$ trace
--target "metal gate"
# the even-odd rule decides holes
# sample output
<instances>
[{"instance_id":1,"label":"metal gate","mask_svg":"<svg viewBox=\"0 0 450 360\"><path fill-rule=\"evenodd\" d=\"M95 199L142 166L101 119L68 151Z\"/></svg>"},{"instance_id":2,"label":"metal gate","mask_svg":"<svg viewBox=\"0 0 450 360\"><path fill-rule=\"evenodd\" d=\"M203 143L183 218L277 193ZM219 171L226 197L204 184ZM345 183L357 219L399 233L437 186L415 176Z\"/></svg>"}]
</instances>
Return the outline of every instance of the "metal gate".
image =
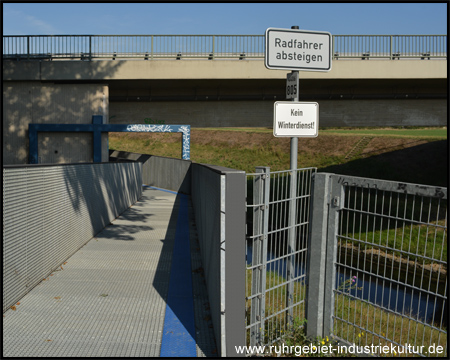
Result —
<instances>
[{"instance_id":1,"label":"metal gate","mask_svg":"<svg viewBox=\"0 0 450 360\"><path fill-rule=\"evenodd\" d=\"M375 355L384 354L379 350L384 345L393 349L391 353L426 356L446 356L448 316L445 311L447 300L447 188L338 175L331 175L331 199L338 205L329 209L338 213L338 220L334 233L333 262L326 265L335 273L327 275L336 281L332 289L325 290L325 308L332 309L331 317L324 317L328 323L324 325L324 332L332 335L343 343L355 344L361 348L368 349Z\"/></svg>"},{"instance_id":2,"label":"metal gate","mask_svg":"<svg viewBox=\"0 0 450 360\"><path fill-rule=\"evenodd\" d=\"M246 211L247 220L246 239L246 333L248 345L267 345L279 340L292 325L302 326L305 320L307 244L310 233L310 211L312 175L316 173L317 168L309 168L271 172L269 167L257 167L255 174L247 174Z\"/></svg>"}]
</instances>

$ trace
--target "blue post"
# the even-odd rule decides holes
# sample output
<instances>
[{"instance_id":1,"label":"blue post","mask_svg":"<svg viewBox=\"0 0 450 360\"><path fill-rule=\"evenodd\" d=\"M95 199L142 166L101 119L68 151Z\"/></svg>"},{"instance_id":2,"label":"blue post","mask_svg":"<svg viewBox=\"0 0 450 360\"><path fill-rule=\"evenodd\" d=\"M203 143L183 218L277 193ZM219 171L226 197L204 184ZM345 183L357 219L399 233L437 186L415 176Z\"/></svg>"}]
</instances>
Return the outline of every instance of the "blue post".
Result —
<instances>
[{"instance_id":1,"label":"blue post","mask_svg":"<svg viewBox=\"0 0 450 360\"><path fill-rule=\"evenodd\" d=\"M93 115L92 118L92 124L99 124L99 125L103 124L103 116L101 115Z\"/></svg>"},{"instance_id":2,"label":"blue post","mask_svg":"<svg viewBox=\"0 0 450 360\"><path fill-rule=\"evenodd\" d=\"M93 133L93 161L94 163L98 163L102 161L102 157L101 140L101 130L94 130Z\"/></svg>"},{"instance_id":3,"label":"blue post","mask_svg":"<svg viewBox=\"0 0 450 360\"><path fill-rule=\"evenodd\" d=\"M37 129L30 124L29 129L29 158L30 164L38 164L38 140Z\"/></svg>"},{"instance_id":4,"label":"blue post","mask_svg":"<svg viewBox=\"0 0 450 360\"><path fill-rule=\"evenodd\" d=\"M103 116L101 115L93 115L92 118L92 124L94 124L93 139L93 161L94 163L98 163L102 161L101 136L101 129L94 125L102 125L103 123Z\"/></svg>"}]
</instances>

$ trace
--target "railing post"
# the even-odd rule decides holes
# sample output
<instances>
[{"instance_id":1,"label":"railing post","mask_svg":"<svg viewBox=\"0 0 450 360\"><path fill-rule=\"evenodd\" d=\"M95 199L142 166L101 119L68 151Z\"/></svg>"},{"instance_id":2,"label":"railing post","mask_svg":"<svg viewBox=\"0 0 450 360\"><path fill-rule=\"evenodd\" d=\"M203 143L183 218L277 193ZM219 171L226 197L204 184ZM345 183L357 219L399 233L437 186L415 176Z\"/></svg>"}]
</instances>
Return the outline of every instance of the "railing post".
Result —
<instances>
[{"instance_id":1,"label":"railing post","mask_svg":"<svg viewBox=\"0 0 450 360\"><path fill-rule=\"evenodd\" d=\"M261 174L255 176L253 187L253 204L255 205L253 209L253 235L260 235L254 239L253 246L252 266L258 266L252 270L252 284L251 295L258 295L252 299L250 319L252 324L256 324L250 330L250 345L262 345L264 340L265 305L266 274L268 231L269 195L270 183L270 167L256 167L256 173Z\"/></svg>"},{"instance_id":2,"label":"railing post","mask_svg":"<svg viewBox=\"0 0 450 360\"><path fill-rule=\"evenodd\" d=\"M151 35L151 60L153 60L153 51L154 41L154 37L155 36Z\"/></svg>"},{"instance_id":3,"label":"railing post","mask_svg":"<svg viewBox=\"0 0 450 360\"><path fill-rule=\"evenodd\" d=\"M343 184L339 182L339 178L337 174L330 177L330 195L328 213L327 236L325 266L324 302L323 317L323 337L330 335L333 331L334 299L334 291L336 287L336 270L338 239L340 210L344 207L345 199L345 193Z\"/></svg>"},{"instance_id":4,"label":"railing post","mask_svg":"<svg viewBox=\"0 0 450 360\"><path fill-rule=\"evenodd\" d=\"M30 58L30 36L27 36L27 60L31 59Z\"/></svg>"},{"instance_id":5,"label":"railing post","mask_svg":"<svg viewBox=\"0 0 450 360\"><path fill-rule=\"evenodd\" d=\"M330 174L326 173L318 173L313 174L312 183L311 224L311 230L310 243L308 244L307 283L307 288L306 317L307 321L306 330L307 337L314 338L318 336L323 337L324 293L325 283L333 282L334 279L325 279L325 266L326 256L327 234L329 199Z\"/></svg>"},{"instance_id":6,"label":"railing post","mask_svg":"<svg viewBox=\"0 0 450 360\"><path fill-rule=\"evenodd\" d=\"M213 35L212 44L212 60L214 60L215 56L215 35Z\"/></svg>"},{"instance_id":7,"label":"railing post","mask_svg":"<svg viewBox=\"0 0 450 360\"><path fill-rule=\"evenodd\" d=\"M92 61L92 35L89 35L89 61Z\"/></svg>"},{"instance_id":8,"label":"railing post","mask_svg":"<svg viewBox=\"0 0 450 360\"><path fill-rule=\"evenodd\" d=\"M390 59L393 60L393 38L391 34L390 39Z\"/></svg>"},{"instance_id":9,"label":"railing post","mask_svg":"<svg viewBox=\"0 0 450 360\"><path fill-rule=\"evenodd\" d=\"M343 186L338 181L338 177L333 174L325 173L315 173L313 177L313 194L310 244L308 244L307 287L307 299L306 308L307 330L306 334L308 338L324 337L330 335L333 329L334 299L334 292L336 280L336 270L335 263L337 259L337 236L339 228L339 210L343 208L345 200Z\"/></svg>"}]
</instances>

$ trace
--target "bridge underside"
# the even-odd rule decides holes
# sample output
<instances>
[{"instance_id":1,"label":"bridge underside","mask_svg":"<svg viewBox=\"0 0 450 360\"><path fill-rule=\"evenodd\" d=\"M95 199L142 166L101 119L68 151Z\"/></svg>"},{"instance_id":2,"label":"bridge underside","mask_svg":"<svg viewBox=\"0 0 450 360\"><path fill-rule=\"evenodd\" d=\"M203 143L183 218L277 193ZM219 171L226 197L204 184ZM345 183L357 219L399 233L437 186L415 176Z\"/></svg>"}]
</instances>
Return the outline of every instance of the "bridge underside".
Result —
<instances>
[{"instance_id":1,"label":"bridge underside","mask_svg":"<svg viewBox=\"0 0 450 360\"><path fill-rule=\"evenodd\" d=\"M3 132L8 135L3 143L4 164L27 163L28 155L27 131L29 123L64 124L91 123L92 115L103 115L107 124L121 124L189 125L193 127L272 127L274 101L285 101L286 71L265 69L262 60L166 60L144 61L131 60L71 61L3 61ZM447 60L335 60L329 73L300 72L299 87L300 101L318 101L320 110L319 127L386 126L447 126ZM80 161L92 161L92 155L85 150L92 148L92 135L72 138L55 133L51 139L43 133L39 140L41 162ZM102 136L102 148L107 149L107 136ZM74 146L63 146L69 142Z\"/></svg>"},{"instance_id":2,"label":"bridge underside","mask_svg":"<svg viewBox=\"0 0 450 360\"><path fill-rule=\"evenodd\" d=\"M273 126L273 102L285 100L286 70L266 70L263 60L193 60L160 60L148 61L126 60L68 61L5 61L3 65L4 85L41 83L51 86L72 85L100 85L108 87L109 108L102 110L112 124L130 123L189 124L194 127L225 126ZM319 126L445 126L447 122L447 60L395 60L373 59L367 60L334 60L330 72L300 72L300 101L318 101L320 108ZM6 104L11 99L4 98Z\"/></svg>"},{"instance_id":3,"label":"bridge underside","mask_svg":"<svg viewBox=\"0 0 450 360\"><path fill-rule=\"evenodd\" d=\"M192 127L240 127L271 127L273 123L273 102L285 100L285 79L249 80L217 80L155 80L113 81L109 83L109 115L111 123L143 122L175 124L189 123ZM321 127L338 126L445 126L447 122L446 79L371 79L300 79L300 101L318 101L320 108L320 118L319 123Z\"/></svg>"}]
</instances>

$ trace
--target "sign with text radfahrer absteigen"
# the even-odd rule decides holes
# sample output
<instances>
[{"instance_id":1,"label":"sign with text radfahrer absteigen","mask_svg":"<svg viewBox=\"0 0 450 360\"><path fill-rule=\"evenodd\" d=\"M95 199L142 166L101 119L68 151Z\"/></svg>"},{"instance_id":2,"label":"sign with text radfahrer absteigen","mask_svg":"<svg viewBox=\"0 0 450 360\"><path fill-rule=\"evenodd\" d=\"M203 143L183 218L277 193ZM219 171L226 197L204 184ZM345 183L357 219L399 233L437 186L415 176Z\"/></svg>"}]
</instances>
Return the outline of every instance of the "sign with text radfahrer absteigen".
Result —
<instances>
[{"instance_id":1,"label":"sign with text radfahrer absteigen","mask_svg":"<svg viewBox=\"0 0 450 360\"><path fill-rule=\"evenodd\" d=\"M332 38L331 34L327 32L311 31L292 29L287 29L267 28L265 36L265 66L269 69L311 71L331 71L331 60Z\"/></svg>"}]
</instances>

